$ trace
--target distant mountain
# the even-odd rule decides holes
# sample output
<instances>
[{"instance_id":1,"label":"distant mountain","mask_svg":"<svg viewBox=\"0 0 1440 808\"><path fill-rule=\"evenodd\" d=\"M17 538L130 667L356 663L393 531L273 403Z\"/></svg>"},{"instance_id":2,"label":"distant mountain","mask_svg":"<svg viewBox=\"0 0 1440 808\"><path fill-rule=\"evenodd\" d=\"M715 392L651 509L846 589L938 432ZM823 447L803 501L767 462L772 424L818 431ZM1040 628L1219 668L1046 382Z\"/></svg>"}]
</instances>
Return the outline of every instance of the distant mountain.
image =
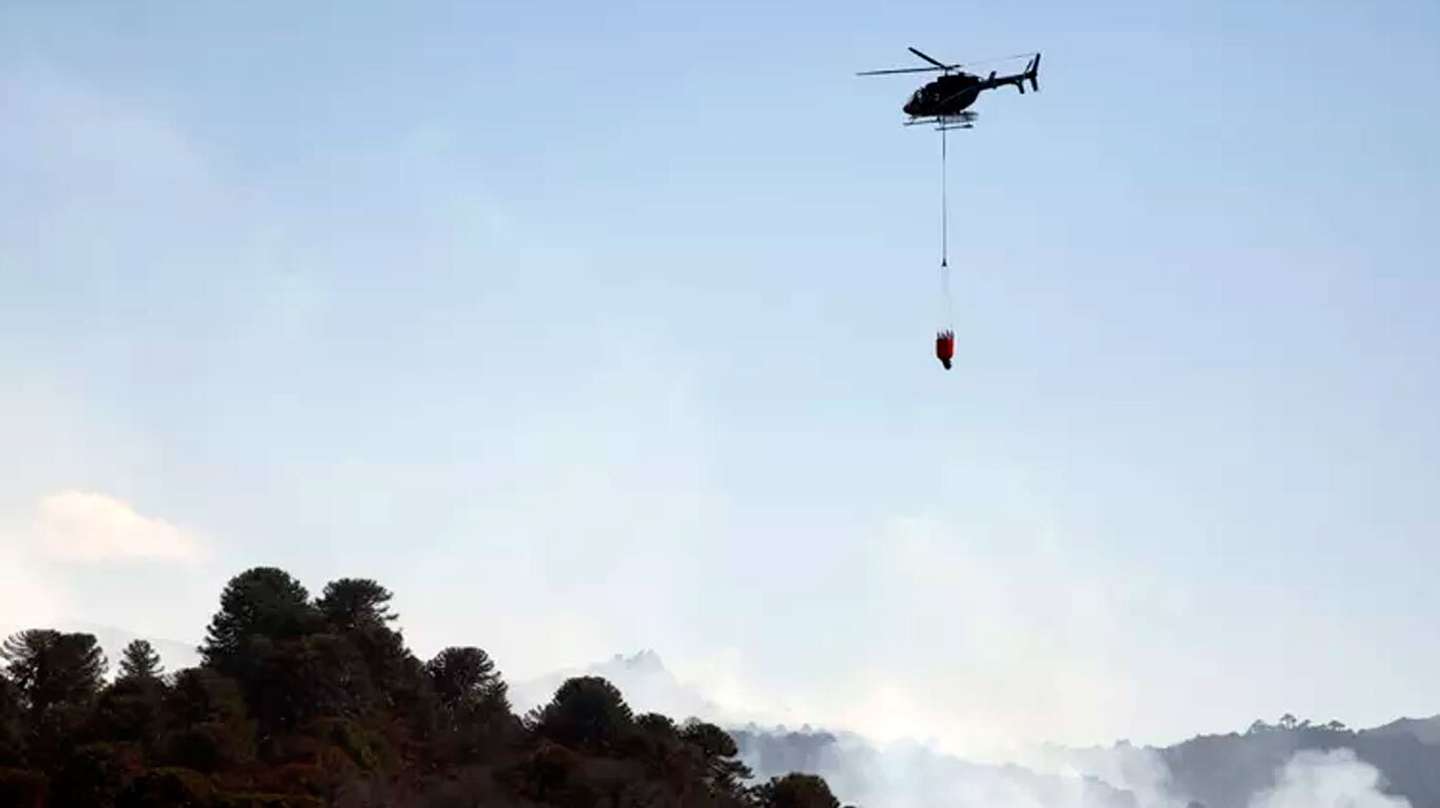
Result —
<instances>
[{"instance_id":1,"label":"distant mountain","mask_svg":"<svg viewBox=\"0 0 1440 808\"><path fill-rule=\"evenodd\" d=\"M1322 753L1351 750L1356 764L1378 771L1378 792L1347 770L1334 787L1342 789L1334 805L1391 805L1386 795L1407 800L1410 808L1440 808L1440 717L1404 718L1373 729L1353 731L1333 722L1320 727L1288 717L1275 726L1257 722L1247 732L1200 736L1166 747L1137 747L1126 743L1082 749L1046 745L1022 765L997 766L973 763L917 743L881 745L855 734L803 727L798 730L731 721L697 689L677 681L654 653L648 651L533 680L518 687L527 706L544 702L569 675L602 675L618 686L635 709L706 718L729 728L743 759L760 778L794 770L823 776L842 800L858 805L903 808L1009 805L1099 808L1256 808L1268 790L1279 788L1288 764L1307 753ZM1316 804L1305 781L1284 805Z\"/></svg>"},{"instance_id":2,"label":"distant mountain","mask_svg":"<svg viewBox=\"0 0 1440 808\"><path fill-rule=\"evenodd\" d=\"M723 710L694 687L681 682L667 669L655 651L645 650L628 656L618 654L610 659L581 668L558 671L544 676L510 685L510 697L517 710L522 712L547 703L566 679L577 676L599 676L608 680L621 690L630 706L637 712L659 712L679 718L698 717L713 721L719 720Z\"/></svg>"},{"instance_id":3,"label":"distant mountain","mask_svg":"<svg viewBox=\"0 0 1440 808\"><path fill-rule=\"evenodd\" d=\"M1367 734L1380 736L1393 735L1409 735L1426 745L1440 745L1440 715L1420 719L1402 718L1385 725L1366 731Z\"/></svg>"},{"instance_id":4,"label":"distant mountain","mask_svg":"<svg viewBox=\"0 0 1440 808\"><path fill-rule=\"evenodd\" d=\"M1350 749L1359 760L1376 768L1382 777L1381 790L1385 793L1406 798L1413 808L1440 808L1440 744L1428 743L1409 731L1397 731L1394 724L1358 732L1336 727L1297 726L1289 728L1258 726L1243 734L1205 735L1159 750L1175 783L1207 808L1246 808L1253 794L1276 785L1277 772L1299 752ZM1432 728L1439 717L1415 723Z\"/></svg>"},{"instance_id":5,"label":"distant mountain","mask_svg":"<svg viewBox=\"0 0 1440 808\"><path fill-rule=\"evenodd\" d=\"M137 638L148 640L159 655L166 671L172 672L200 664L200 655L197 649L198 643L187 643L159 637L142 635L109 626L81 623L71 623L60 626L60 630L93 633L109 659L112 676L118 664L124 647Z\"/></svg>"}]
</instances>

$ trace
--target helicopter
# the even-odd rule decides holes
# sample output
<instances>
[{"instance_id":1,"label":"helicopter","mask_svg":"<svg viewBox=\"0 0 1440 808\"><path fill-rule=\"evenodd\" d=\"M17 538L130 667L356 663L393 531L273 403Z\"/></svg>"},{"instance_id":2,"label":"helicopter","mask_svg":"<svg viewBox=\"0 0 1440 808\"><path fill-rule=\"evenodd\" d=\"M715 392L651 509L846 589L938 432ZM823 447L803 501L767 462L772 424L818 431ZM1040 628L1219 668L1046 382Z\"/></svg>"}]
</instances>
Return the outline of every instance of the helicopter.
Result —
<instances>
[{"instance_id":1,"label":"helicopter","mask_svg":"<svg viewBox=\"0 0 1440 808\"><path fill-rule=\"evenodd\" d=\"M1030 83L1032 89L1038 91L1038 66L1041 58L1038 52L1032 55L1022 72L999 77L993 69L985 78L959 70L964 64L946 64L910 46L908 50L931 65L927 67L902 68L859 72L860 76L884 75L940 71L943 75L915 91L901 109L910 117L904 125L935 124L938 129L971 128L978 114L968 110L982 91L1013 85L1024 95L1026 80Z\"/></svg>"},{"instance_id":2,"label":"helicopter","mask_svg":"<svg viewBox=\"0 0 1440 808\"><path fill-rule=\"evenodd\" d=\"M931 66L868 71L857 74L866 76L940 71L942 75L915 91L902 108L909 118L904 125L933 124L940 133L941 216L940 277L946 320L953 319L950 300L950 270L948 258L948 182L947 178L948 132L953 129L971 129L978 114L969 110L982 91L1014 85L1023 96L1026 82L1038 92L1039 51L975 62L967 66L1027 58L1023 71L1011 75L999 76L993 69L986 78L960 70L965 64L946 64L913 47L909 47L910 52ZM935 356L946 370L951 370L955 352L955 333L952 327L942 327L935 337Z\"/></svg>"}]
</instances>

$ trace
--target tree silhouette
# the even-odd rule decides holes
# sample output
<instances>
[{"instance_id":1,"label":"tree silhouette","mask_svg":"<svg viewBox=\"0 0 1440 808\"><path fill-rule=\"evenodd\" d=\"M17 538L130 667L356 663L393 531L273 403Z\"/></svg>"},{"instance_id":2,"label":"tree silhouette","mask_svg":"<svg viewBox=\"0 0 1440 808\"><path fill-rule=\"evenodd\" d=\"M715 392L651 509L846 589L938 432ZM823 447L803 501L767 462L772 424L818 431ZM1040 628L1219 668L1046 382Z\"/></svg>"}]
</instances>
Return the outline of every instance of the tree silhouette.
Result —
<instances>
[{"instance_id":1,"label":"tree silhouette","mask_svg":"<svg viewBox=\"0 0 1440 808\"><path fill-rule=\"evenodd\" d=\"M100 687L107 662L93 635L37 629L22 632L9 638L0 649L0 656L6 660L6 673L16 686L22 710L26 759L32 764L51 769L62 764L87 718Z\"/></svg>"},{"instance_id":2,"label":"tree silhouette","mask_svg":"<svg viewBox=\"0 0 1440 808\"><path fill-rule=\"evenodd\" d=\"M742 784L752 776L751 770L743 763L736 759L738 749L734 740L729 734L714 724L696 721L688 724L680 733L681 739L700 751L704 769L703 780L714 794L738 794Z\"/></svg>"},{"instance_id":3,"label":"tree silhouette","mask_svg":"<svg viewBox=\"0 0 1440 808\"><path fill-rule=\"evenodd\" d=\"M428 683L421 664L405 646L403 636L389 625L398 618L387 606L393 593L372 579L343 578L329 583L315 605L328 631L341 635L355 650L367 669L369 686L375 698L392 708L403 710L411 722L421 726L428 723L432 705L426 691Z\"/></svg>"},{"instance_id":4,"label":"tree silhouette","mask_svg":"<svg viewBox=\"0 0 1440 808\"><path fill-rule=\"evenodd\" d=\"M507 688L493 662L483 650L473 647L451 647L443 650L426 665L426 671L442 704L451 709L482 706L508 709Z\"/></svg>"},{"instance_id":5,"label":"tree silhouette","mask_svg":"<svg viewBox=\"0 0 1440 808\"><path fill-rule=\"evenodd\" d=\"M618 689L605 678L594 676L583 676L569 679L562 684L551 701L532 715L532 724L540 735L568 747L596 751L611 750L633 726L633 715Z\"/></svg>"},{"instance_id":6,"label":"tree silhouette","mask_svg":"<svg viewBox=\"0 0 1440 808\"><path fill-rule=\"evenodd\" d=\"M443 650L424 667L424 675L434 704L435 753L444 759L455 762L474 760L508 744L512 734L520 730L518 722L511 713L505 684L491 659L483 650L473 647L451 647ZM424 711L427 704L422 691L409 697L419 696L418 707Z\"/></svg>"},{"instance_id":7,"label":"tree silhouette","mask_svg":"<svg viewBox=\"0 0 1440 808\"><path fill-rule=\"evenodd\" d=\"M119 666L119 679L132 679L157 680L163 673L160 658L150 642L142 639L137 639L128 644L123 650Z\"/></svg>"},{"instance_id":8,"label":"tree silhouette","mask_svg":"<svg viewBox=\"0 0 1440 808\"><path fill-rule=\"evenodd\" d=\"M386 605L392 599L392 593L371 579L344 578L328 583L316 605L325 620L334 630L347 631L383 626L398 618Z\"/></svg>"},{"instance_id":9,"label":"tree silhouette","mask_svg":"<svg viewBox=\"0 0 1440 808\"><path fill-rule=\"evenodd\" d=\"M98 691L107 666L106 660L94 636L89 634L65 633L47 629L32 629L13 635L5 641L0 653L6 664L6 673L18 689L22 702L35 721L53 706L65 704L77 705L89 701Z\"/></svg>"},{"instance_id":10,"label":"tree silhouette","mask_svg":"<svg viewBox=\"0 0 1440 808\"><path fill-rule=\"evenodd\" d=\"M316 629L317 613L309 602L307 590L286 572L277 568L255 567L233 578L222 591L220 611L215 614L207 630L206 644L200 649L205 665L227 673L244 673L246 645L255 637L277 640L297 637Z\"/></svg>"},{"instance_id":11,"label":"tree silhouette","mask_svg":"<svg viewBox=\"0 0 1440 808\"><path fill-rule=\"evenodd\" d=\"M667 716L658 713L648 712L635 717L634 722L637 728L644 732L659 736L672 737L676 740L680 739L679 730L674 720Z\"/></svg>"},{"instance_id":12,"label":"tree silhouette","mask_svg":"<svg viewBox=\"0 0 1440 808\"><path fill-rule=\"evenodd\" d=\"M756 802L763 808L840 808L840 803L834 796L823 779L815 775L795 773L772 779L767 783L758 787L755 792Z\"/></svg>"}]
</instances>

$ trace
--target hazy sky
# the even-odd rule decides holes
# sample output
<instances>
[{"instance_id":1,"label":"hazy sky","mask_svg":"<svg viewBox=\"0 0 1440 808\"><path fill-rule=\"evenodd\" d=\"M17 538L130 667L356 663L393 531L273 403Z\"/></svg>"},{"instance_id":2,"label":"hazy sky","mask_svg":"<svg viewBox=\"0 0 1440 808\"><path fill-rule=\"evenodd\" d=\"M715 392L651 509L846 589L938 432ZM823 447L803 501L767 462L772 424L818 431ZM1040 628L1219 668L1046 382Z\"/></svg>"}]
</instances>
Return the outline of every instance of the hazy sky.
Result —
<instances>
[{"instance_id":1,"label":"hazy sky","mask_svg":"<svg viewBox=\"0 0 1440 808\"><path fill-rule=\"evenodd\" d=\"M1440 711L1435 575L1440 566L1440 234L1440 7L1433 3L956 4L934 3L260 3L11 3L0 6L0 624L82 620L197 641L226 578L254 564L284 566L315 591L340 575L374 576L395 591L407 638L425 655L447 644L480 644L515 678L646 646L717 697L776 716L983 751L1011 741L1163 741L1290 712L1360 724ZM938 135L899 125L915 77L855 78L856 70L908 65L907 44L952 60L1043 50L1040 94L987 93L977 128L951 139L957 369L945 374L931 353L937 321Z\"/></svg>"}]
</instances>

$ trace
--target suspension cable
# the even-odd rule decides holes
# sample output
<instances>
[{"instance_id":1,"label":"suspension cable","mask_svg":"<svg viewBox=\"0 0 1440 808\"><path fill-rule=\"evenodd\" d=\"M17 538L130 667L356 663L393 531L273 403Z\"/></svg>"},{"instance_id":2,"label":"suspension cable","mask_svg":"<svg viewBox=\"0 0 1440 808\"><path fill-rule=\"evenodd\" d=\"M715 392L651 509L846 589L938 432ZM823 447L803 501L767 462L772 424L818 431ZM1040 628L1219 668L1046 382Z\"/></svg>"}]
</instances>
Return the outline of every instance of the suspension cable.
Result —
<instances>
[{"instance_id":1,"label":"suspension cable","mask_svg":"<svg viewBox=\"0 0 1440 808\"><path fill-rule=\"evenodd\" d=\"M943 299L945 308L943 313L947 327L953 327L953 308L951 302L948 260L948 129L942 124L940 128L942 144L942 170L941 174L942 196L942 258L940 268Z\"/></svg>"},{"instance_id":2,"label":"suspension cable","mask_svg":"<svg viewBox=\"0 0 1440 808\"><path fill-rule=\"evenodd\" d=\"M948 266L948 179L947 130L942 124L941 128L942 144L942 248L942 267Z\"/></svg>"}]
</instances>

